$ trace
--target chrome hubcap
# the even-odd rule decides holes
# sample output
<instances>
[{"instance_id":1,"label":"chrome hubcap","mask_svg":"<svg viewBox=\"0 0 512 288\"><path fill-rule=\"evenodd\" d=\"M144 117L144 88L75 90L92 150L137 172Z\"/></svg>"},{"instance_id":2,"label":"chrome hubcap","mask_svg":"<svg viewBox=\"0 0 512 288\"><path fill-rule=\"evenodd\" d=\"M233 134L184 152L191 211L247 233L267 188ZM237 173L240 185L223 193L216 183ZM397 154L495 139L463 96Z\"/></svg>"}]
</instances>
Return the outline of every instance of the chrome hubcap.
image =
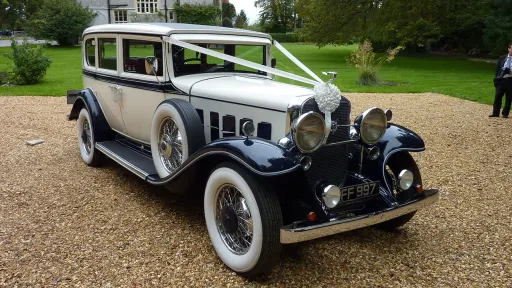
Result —
<instances>
[{"instance_id":1,"label":"chrome hubcap","mask_svg":"<svg viewBox=\"0 0 512 288\"><path fill-rule=\"evenodd\" d=\"M82 136L81 134L82 141L82 145L86 154L89 155L90 155L92 147L91 130L90 125L87 119L86 118L83 120L82 127Z\"/></svg>"},{"instance_id":2,"label":"chrome hubcap","mask_svg":"<svg viewBox=\"0 0 512 288\"><path fill-rule=\"evenodd\" d=\"M183 154L182 147L182 139L181 134L175 122L170 118L165 118L162 122L160 126L159 133L159 150L160 158L166 170L170 173L180 166L182 163Z\"/></svg>"},{"instance_id":3,"label":"chrome hubcap","mask_svg":"<svg viewBox=\"0 0 512 288\"><path fill-rule=\"evenodd\" d=\"M250 211L245 199L239 190L235 186L228 184L224 184L218 191L216 201L215 218L218 231L224 243L229 250L235 254L240 255L247 253L251 246L253 235L253 223Z\"/></svg>"}]
</instances>

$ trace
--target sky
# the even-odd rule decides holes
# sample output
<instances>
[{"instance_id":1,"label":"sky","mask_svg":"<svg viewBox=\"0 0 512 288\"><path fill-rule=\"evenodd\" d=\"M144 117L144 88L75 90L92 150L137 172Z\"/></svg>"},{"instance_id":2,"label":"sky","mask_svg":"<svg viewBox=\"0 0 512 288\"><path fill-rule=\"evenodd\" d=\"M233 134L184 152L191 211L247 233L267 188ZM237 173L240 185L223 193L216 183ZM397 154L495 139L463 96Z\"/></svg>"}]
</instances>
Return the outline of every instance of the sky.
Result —
<instances>
[{"instance_id":1,"label":"sky","mask_svg":"<svg viewBox=\"0 0 512 288\"><path fill-rule=\"evenodd\" d=\"M243 9L246 13L246 14L249 19L249 24L253 24L259 18L259 14L260 8L258 8L254 7L254 0L229 0L229 2L235 6L237 13L237 14Z\"/></svg>"}]
</instances>

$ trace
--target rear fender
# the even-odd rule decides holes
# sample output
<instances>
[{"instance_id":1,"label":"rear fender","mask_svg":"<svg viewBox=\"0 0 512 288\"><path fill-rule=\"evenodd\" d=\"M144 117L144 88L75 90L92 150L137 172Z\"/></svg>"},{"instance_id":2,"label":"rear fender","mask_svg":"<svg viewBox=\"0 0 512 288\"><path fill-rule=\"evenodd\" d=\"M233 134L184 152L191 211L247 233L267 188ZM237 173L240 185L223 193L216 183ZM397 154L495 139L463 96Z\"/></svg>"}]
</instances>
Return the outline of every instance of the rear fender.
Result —
<instances>
[{"instance_id":1,"label":"rear fender","mask_svg":"<svg viewBox=\"0 0 512 288\"><path fill-rule=\"evenodd\" d=\"M88 88L83 90L78 93L74 101L71 111L69 115L68 120L77 120L81 109L85 107L89 112L94 130L94 135L96 143L97 142L107 141L112 139L114 134L109 125L105 117L98 101L92 90Z\"/></svg>"}]
</instances>

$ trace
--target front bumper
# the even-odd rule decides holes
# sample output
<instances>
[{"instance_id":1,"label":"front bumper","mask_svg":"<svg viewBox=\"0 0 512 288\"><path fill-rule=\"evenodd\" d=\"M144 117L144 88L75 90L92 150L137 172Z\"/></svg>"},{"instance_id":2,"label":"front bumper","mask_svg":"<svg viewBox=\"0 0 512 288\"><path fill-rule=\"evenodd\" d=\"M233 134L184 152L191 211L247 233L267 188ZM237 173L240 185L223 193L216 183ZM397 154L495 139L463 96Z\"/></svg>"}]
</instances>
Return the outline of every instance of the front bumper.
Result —
<instances>
[{"instance_id":1,"label":"front bumper","mask_svg":"<svg viewBox=\"0 0 512 288\"><path fill-rule=\"evenodd\" d=\"M335 220L325 223L302 227L294 227L293 224L282 227L280 231L280 243L287 244L301 242L344 232L378 224L418 210L434 203L439 199L439 190L435 189L430 190L424 190L426 197L406 204L381 211L344 219Z\"/></svg>"}]
</instances>

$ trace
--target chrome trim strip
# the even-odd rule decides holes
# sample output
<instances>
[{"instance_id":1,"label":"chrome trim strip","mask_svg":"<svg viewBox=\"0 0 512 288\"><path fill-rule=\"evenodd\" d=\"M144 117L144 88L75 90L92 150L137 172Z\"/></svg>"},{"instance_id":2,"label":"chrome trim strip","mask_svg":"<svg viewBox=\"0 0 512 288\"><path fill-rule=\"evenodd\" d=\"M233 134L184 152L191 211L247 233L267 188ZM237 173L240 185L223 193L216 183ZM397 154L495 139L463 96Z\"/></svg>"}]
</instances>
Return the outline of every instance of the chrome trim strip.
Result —
<instances>
[{"instance_id":1,"label":"chrome trim strip","mask_svg":"<svg viewBox=\"0 0 512 288\"><path fill-rule=\"evenodd\" d=\"M200 155L193 159L189 162L184 163L180 166L179 170L170 175L165 178L161 179L158 181L153 181L149 179L144 179L149 183L155 185L163 185L171 181L176 177L180 175L184 170L199 160L207 156L212 155L221 155L228 156L237 161L248 169L252 172L261 176L276 176L292 172L302 167L301 166L300 163L288 169L276 172L262 172L255 169L248 164L240 158L228 152L222 151L211 151Z\"/></svg>"},{"instance_id":2,"label":"chrome trim strip","mask_svg":"<svg viewBox=\"0 0 512 288\"><path fill-rule=\"evenodd\" d=\"M144 180L149 174L146 172L135 166L119 156L101 144L96 142L95 146L99 151L103 153L110 158L128 170Z\"/></svg>"},{"instance_id":3,"label":"chrome trim strip","mask_svg":"<svg viewBox=\"0 0 512 288\"><path fill-rule=\"evenodd\" d=\"M296 228L292 228L293 225L283 226L280 230L280 242L284 244L295 243L314 239L335 234L378 224L418 210L434 203L439 199L439 190L430 190L433 194L422 199L397 208L391 208L387 210L346 219L336 220L326 223L319 224L306 227Z\"/></svg>"},{"instance_id":4,"label":"chrome trim strip","mask_svg":"<svg viewBox=\"0 0 512 288\"><path fill-rule=\"evenodd\" d=\"M326 147L340 145L345 144L356 143L359 141L357 140L346 140L348 141L344 141L333 143L322 145L322 147Z\"/></svg>"}]
</instances>

